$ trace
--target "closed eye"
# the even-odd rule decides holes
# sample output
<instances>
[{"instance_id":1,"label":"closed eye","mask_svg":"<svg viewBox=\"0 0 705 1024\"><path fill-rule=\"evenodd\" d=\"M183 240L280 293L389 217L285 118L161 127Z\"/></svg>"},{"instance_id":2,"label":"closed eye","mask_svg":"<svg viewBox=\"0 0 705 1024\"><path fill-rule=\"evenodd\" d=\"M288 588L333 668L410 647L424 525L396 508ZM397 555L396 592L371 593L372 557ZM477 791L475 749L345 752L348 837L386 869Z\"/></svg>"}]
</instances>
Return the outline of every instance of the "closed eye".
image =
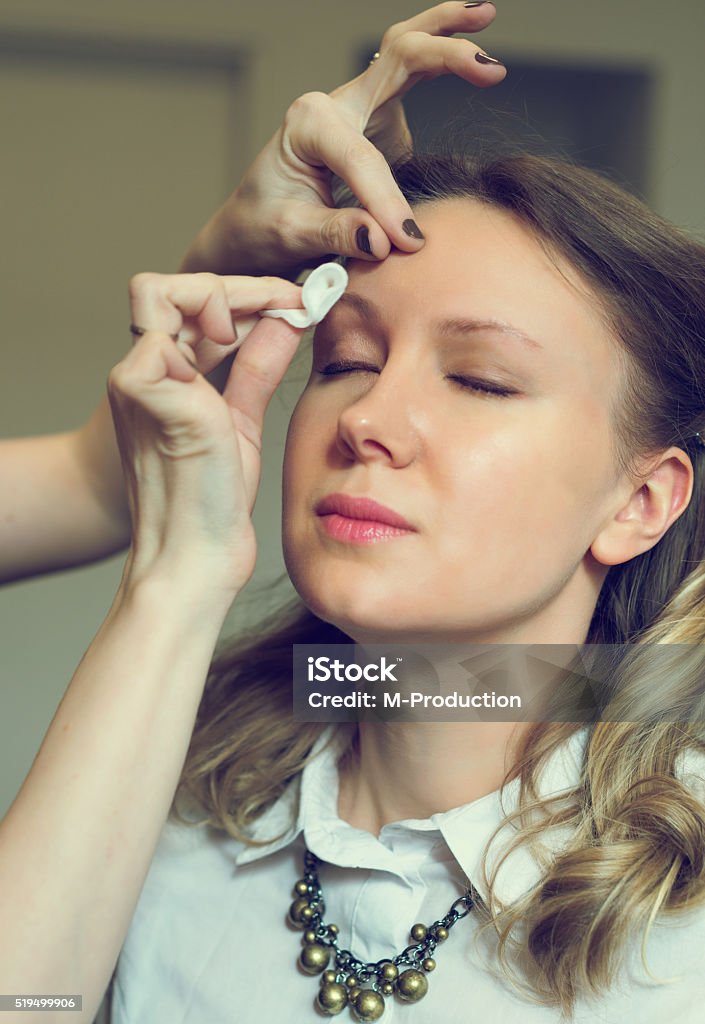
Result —
<instances>
[{"instance_id":1,"label":"closed eye","mask_svg":"<svg viewBox=\"0 0 705 1024\"><path fill-rule=\"evenodd\" d=\"M331 376L353 371L370 372L378 372L377 367L363 364L344 361L340 361L328 364L321 369L318 373L324 376Z\"/></svg>"},{"instance_id":2,"label":"closed eye","mask_svg":"<svg viewBox=\"0 0 705 1024\"><path fill-rule=\"evenodd\" d=\"M498 397L508 397L519 393L512 389L505 388L489 382L457 375L449 375L448 379L456 382L466 389L483 392Z\"/></svg>"},{"instance_id":3,"label":"closed eye","mask_svg":"<svg viewBox=\"0 0 705 1024\"><path fill-rule=\"evenodd\" d=\"M515 390L502 387L493 383L459 375L449 375L447 379L459 384L463 389L478 392L497 397L508 397L519 393ZM350 372L379 372L377 367L369 365L342 361L328 364L317 372L322 376L334 376Z\"/></svg>"}]
</instances>

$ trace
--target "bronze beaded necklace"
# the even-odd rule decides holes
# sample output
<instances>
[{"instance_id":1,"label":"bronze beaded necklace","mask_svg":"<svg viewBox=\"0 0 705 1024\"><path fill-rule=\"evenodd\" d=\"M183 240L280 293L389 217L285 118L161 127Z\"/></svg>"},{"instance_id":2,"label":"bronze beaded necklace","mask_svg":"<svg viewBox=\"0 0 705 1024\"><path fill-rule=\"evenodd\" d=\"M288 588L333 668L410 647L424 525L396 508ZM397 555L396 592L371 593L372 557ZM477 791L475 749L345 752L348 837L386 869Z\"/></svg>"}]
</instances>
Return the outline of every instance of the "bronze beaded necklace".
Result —
<instances>
[{"instance_id":1,"label":"bronze beaded necklace","mask_svg":"<svg viewBox=\"0 0 705 1024\"><path fill-rule=\"evenodd\" d=\"M294 885L295 900L291 905L288 916L290 923L297 928L304 929L303 946L298 963L310 975L321 974L320 988L314 1004L323 1014L334 1016L349 1005L354 1019L361 1021L377 1021L385 1010L385 997L395 995L405 1003L416 1003L428 992L427 974L434 970L436 965L433 954L437 945L446 940L452 927L471 911L479 896L472 886L454 902L445 916L428 927L417 922L410 930L411 944L395 957L371 963L360 962L349 950L339 948L337 938L339 930L337 925L324 923L325 904L317 873L318 858L305 848L303 877ZM334 968L327 968L334 951Z\"/></svg>"}]
</instances>

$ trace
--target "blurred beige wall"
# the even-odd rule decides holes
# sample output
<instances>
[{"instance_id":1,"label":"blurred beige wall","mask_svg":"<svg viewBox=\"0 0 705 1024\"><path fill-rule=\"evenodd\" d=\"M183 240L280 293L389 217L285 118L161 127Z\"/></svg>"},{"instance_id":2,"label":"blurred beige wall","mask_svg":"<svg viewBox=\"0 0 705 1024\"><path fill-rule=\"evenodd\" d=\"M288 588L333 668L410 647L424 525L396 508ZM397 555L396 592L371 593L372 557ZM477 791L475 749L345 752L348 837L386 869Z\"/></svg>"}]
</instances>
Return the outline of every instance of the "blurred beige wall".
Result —
<instances>
[{"instance_id":1,"label":"blurred beige wall","mask_svg":"<svg viewBox=\"0 0 705 1024\"><path fill-rule=\"evenodd\" d=\"M2 389L0 435L63 430L82 423L103 390L107 372L128 347L126 282L137 269L175 270L191 236L231 188L247 162L276 127L290 100L307 89L331 89L351 75L362 51L373 48L386 25L414 14L422 5L392 0L305 0L257 4L208 0L189 5L159 0L126 0L108 7L93 0L1 0L0 5L0 143L2 147ZM705 3L693 0L669 6L655 0L594 0L590 3L555 0L498 0L497 22L477 40L511 65L512 57L563 64L653 69L655 79L652 205L676 222L705 236L705 216L700 187L705 158L705 132L702 126L705 67L700 51L705 32ZM74 668L107 611L120 574L121 558L99 566L10 586L0 592L0 815L6 809L25 775ZM295 382L273 403L267 426L265 471L255 514L261 553L253 587L283 571L279 537L279 479L286 422L298 390Z\"/></svg>"}]
</instances>

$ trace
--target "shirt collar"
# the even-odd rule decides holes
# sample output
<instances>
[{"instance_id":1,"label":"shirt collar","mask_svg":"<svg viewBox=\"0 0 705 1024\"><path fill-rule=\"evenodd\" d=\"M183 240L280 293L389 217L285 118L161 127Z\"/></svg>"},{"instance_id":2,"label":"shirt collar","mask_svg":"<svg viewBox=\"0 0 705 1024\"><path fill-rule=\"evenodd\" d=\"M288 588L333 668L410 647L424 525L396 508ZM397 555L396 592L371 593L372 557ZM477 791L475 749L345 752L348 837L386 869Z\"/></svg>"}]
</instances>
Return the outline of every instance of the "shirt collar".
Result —
<instances>
[{"instance_id":1,"label":"shirt collar","mask_svg":"<svg viewBox=\"0 0 705 1024\"><path fill-rule=\"evenodd\" d=\"M308 849L321 859L342 867L383 869L403 877L418 861L418 853L413 864L369 832L355 828L338 817L338 759L347 740L330 726L319 736L301 773L292 781L279 799L249 827L249 836L262 842L275 835L280 837L264 846L244 846L234 858L238 866L269 856L289 845L302 834ZM385 830L398 830L417 833L419 840L425 832L429 841L443 839L463 872L486 901L488 888L482 869L483 855L493 832L517 806L520 780L515 779L506 786L460 807L434 814L426 819L408 819L385 826ZM501 859L517 830L515 823L502 828L490 845L486 861L488 878L496 870L493 888L495 899L506 905L523 896L546 875L545 858L559 853L572 836L568 827L545 829L533 851L524 842L500 864ZM584 727L577 731L550 756L538 778L537 791L540 798L556 797L572 789L579 781L588 730Z\"/></svg>"}]
</instances>

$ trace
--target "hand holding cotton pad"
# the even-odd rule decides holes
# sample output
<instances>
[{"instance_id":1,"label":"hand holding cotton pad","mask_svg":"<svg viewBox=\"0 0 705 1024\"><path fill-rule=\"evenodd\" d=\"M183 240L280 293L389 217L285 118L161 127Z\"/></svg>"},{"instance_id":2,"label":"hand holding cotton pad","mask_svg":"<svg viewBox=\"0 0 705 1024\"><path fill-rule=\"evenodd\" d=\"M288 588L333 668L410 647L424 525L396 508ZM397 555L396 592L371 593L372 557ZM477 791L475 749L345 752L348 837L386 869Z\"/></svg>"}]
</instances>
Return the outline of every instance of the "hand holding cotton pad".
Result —
<instances>
[{"instance_id":1,"label":"hand holding cotton pad","mask_svg":"<svg viewBox=\"0 0 705 1024\"><path fill-rule=\"evenodd\" d=\"M339 299L347 287L348 275L345 269L338 263L329 262L314 269L304 283L302 290L303 309L277 309L261 311L258 316L239 319L234 322L239 345L255 326L261 317L282 318L293 327L303 329L320 323Z\"/></svg>"}]
</instances>

